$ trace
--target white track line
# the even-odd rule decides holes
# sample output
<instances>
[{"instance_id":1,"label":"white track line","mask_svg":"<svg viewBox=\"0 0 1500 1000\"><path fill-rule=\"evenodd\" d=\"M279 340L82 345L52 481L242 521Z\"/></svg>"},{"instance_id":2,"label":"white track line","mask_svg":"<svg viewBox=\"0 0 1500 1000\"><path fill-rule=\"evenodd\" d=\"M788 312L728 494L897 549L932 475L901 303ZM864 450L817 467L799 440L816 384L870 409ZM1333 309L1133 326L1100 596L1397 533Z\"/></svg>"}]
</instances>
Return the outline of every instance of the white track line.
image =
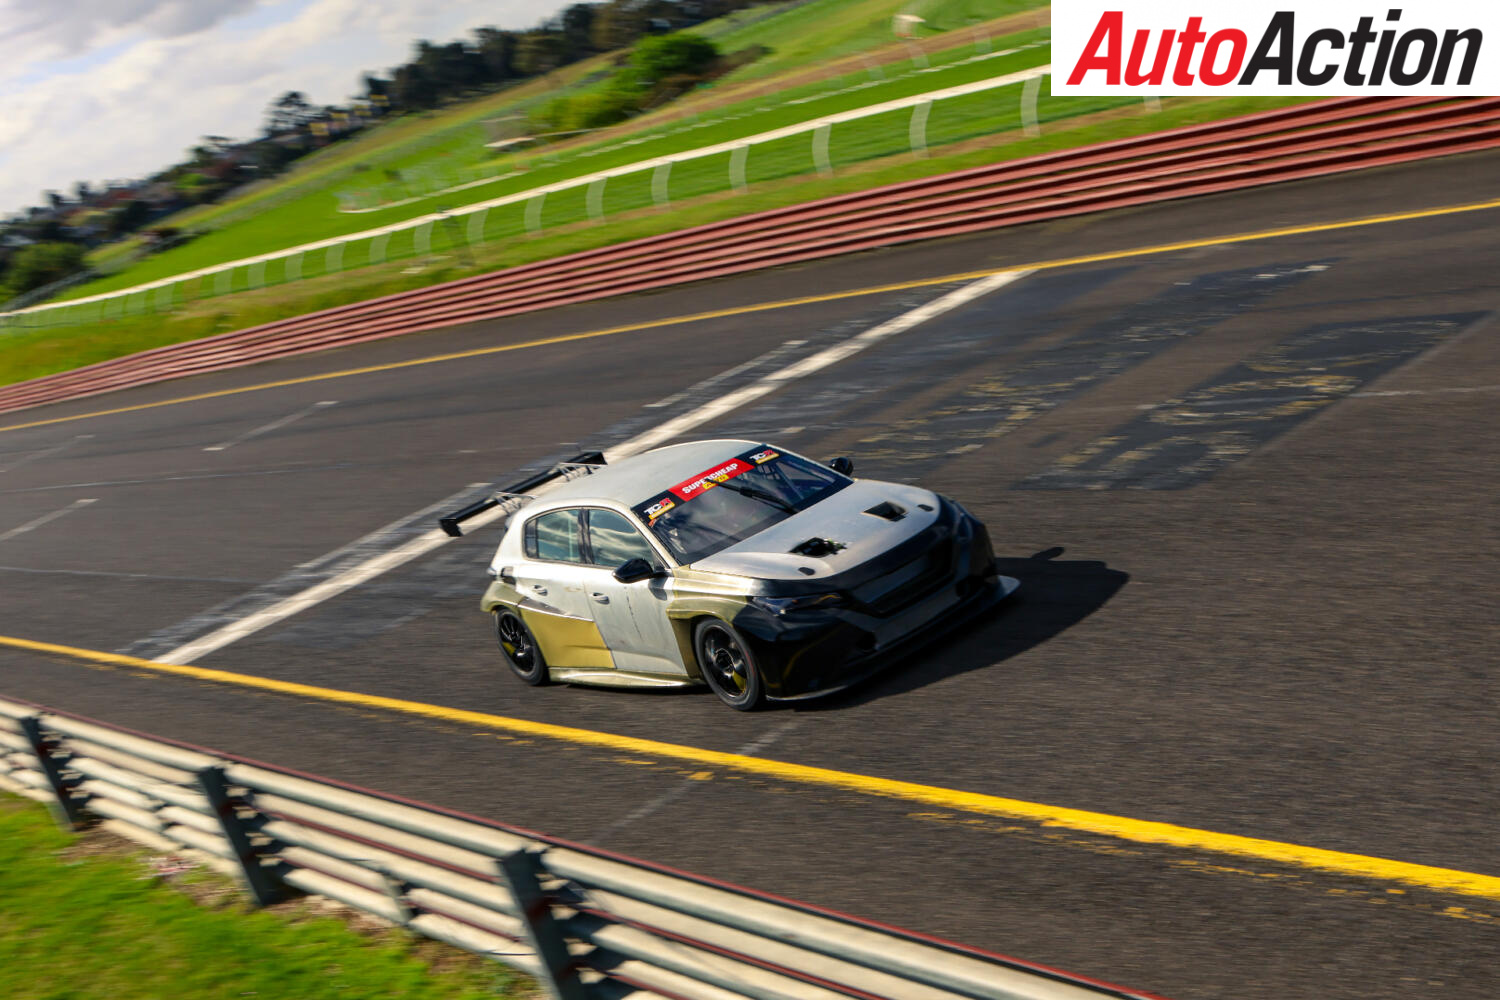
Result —
<instances>
[{"instance_id":1,"label":"white track line","mask_svg":"<svg viewBox=\"0 0 1500 1000\"><path fill-rule=\"evenodd\" d=\"M0 541L4 541L16 536L30 531L63 516L72 511L96 502L98 498L89 498L76 500L67 506L0 534Z\"/></svg>"},{"instance_id":2,"label":"white track line","mask_svg":"<svg viewBox=\"0 0 1500 1000\"><path fill-rule=\"evenodd\" d=\"M1006 271L975 281L878 326L773 373L756 382L645 432L606 452L606 460L612 462L652 448L773 392L789 383L837 363L882 341L1025 277L1031 271Z\"/></svg>"},{"instance_id":3,"label":"white track line","mask_svg":"<svg viewBox=\"0 0 1500 1000\"><path fill-rule=\"evenodd\" d=\"M734 377L759 366L767 364L807 344L806 340L794 339L786 342L766 353L716 375L687 389L650 404L646 404L646 409L655 409L674 405L692 393L705 391Z\"/></svg>"},{"instance_id":4,"label":"white track line","mask_svg":"<svg viewBox=\"0 0 1500 1000\"><path fill-rule=\"evenodd\" d=\"M204 451L216 452L225 450L235 445L288 425L320 409L336 405L338 401L321 401L305 409L288 415L247 432L235 438L217 445L205 447Z\"/></svg>"},{"instance_id":5,"label":"white track line","mask_svg":"<svg viewBox=\"0 0 1500 1000\"><path fill-rule=\"evenodd\" d=\"M650 449L812 373L842 361L882 341L1025 277L1030 271L1001 272L973 282L865 332L764 377L757 382L664 423L609 450L605 458L612 463ZM436 549L452 540L436 527L391 550L249 616L185 644L160 657L163 662L185 664L327 600ZM470 532L508 516L512 509L503 504L470 519L464 525ZM535 491L544 494L545 486Z\"/></svg>"},{"instance_id":6,"label":"white track line","mask_svg":"<svg viewBox=\"0 0 1500 1000\"><path fill-rule=\"evenodd\" d=\"M93 434L82 434L51 448L31 453L7 466L0 466L0 472L8 472L27 464L33 461L59 453L71 447L79 441L92 438Z\"/></svg>"},{"instance_id":7,"label":"white track line","mask_svg":"<svg viewBox=\"0 0 1500 1000\"><path fill-rule=\"evenodd\" d=\"M6 572L35 575L57 575L165 581L234 584L240 585L256 583L258 581L238 578L212 578L123 572L25 567L6 565L0 565L0 573Z\"/></svg>"}]
</instances>

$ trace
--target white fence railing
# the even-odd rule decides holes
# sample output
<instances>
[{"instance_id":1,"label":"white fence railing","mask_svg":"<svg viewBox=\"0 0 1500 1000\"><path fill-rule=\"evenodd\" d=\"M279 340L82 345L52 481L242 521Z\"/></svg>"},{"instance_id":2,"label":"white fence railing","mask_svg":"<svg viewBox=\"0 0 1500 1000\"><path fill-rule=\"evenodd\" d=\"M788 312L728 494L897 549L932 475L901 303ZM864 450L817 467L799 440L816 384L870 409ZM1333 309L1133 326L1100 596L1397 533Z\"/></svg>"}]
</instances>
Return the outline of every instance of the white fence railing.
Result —
<instances>
[{"instance_id":1,"label":"white fence railing","mask_svg":"<svg viewBox=\"0 0 1500 1000\"><path fill-rule=\"evenodd\" d=\"M613 167L458 207L421 215L396 223L225 262L107 292L0 312L0 325L31 327L109 319L145 311L169 309L184 298L184 287L192 284L199 294L223 295L237 288L260 288L268 282L267 265L280 261L283 282L304 277L304 261L321 252L321 266L311 268L322 275L343 270L346 246L368 242L367 262L378 263L398 256L390 241L398 234L410 234L410 255L420 257L432 253L434 230L443 226L442 238L455 247L468 247L482 239L487 212L510 205L523 205L526 231L537 231L548 195L585 188L588 217L603 218L603 196L610 179L650 172L653 202L662 205L669 203L672 165L728 154L727 187L738 191L746 188L746 163L752 147L809 134L811 160L818 171L829 172L829 134L835 125L909 110L911 114L907 130L911 151L925 155L930 114L933 104L1038 80L1051 72L1048 64L819 117L757 134ZM1029 102L1031 119L1035 118L1036 89L1024 92L1022 102Z\"/></svg>"},{"instance_id":2,"label":"white fence railing","mask_svg":"<svg viewBox=\"0 0 1500 1000\"><path fill-rule=\"evenodd\" d=\"M418 933L503 962L536 977L555 1000L849 1000L1076 1000L1146 996L999 956L576 845L544 839L486 821L129 732L25 703L0 700L0 788L46 802L67 829L93 822L160 851L189 856L241 880L255 901L266 904L297 892L327 897Z\"/></svg>"}]
</instances>

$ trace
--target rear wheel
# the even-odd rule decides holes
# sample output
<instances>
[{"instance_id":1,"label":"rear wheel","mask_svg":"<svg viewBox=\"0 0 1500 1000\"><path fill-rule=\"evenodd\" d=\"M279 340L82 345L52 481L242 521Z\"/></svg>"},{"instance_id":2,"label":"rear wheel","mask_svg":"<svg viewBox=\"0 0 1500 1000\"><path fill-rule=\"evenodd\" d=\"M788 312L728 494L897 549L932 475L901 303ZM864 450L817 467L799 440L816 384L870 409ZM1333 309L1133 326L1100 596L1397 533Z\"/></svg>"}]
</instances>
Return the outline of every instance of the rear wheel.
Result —
<instances>
[{"instance_id":1,"label":"rear wheel","mask_svg":"<svg viewBox=\"0 0 1500 1000\"><path fill-rule=\"evenodd\" d=\"M764 686L747 646L733 627L720 619L706 619L698 623L694 631L694 646L701 674L714 693L727 705L739 711L751 711L760 707L764 699Z\"/></svg>"},{"instance_id":2,"label":"rear wheel","mask_svg":"<svg viewBox=\"0 0 1500 1000\"><path fill-rule=\"evenodd\" d=\"M500 607L495 613L498 643L505 658L514 673L526 684L534 686L545 684L548 678L548 671L541 652L525 623L516 612L508 608Z\"/></svg>"}]
</instances>

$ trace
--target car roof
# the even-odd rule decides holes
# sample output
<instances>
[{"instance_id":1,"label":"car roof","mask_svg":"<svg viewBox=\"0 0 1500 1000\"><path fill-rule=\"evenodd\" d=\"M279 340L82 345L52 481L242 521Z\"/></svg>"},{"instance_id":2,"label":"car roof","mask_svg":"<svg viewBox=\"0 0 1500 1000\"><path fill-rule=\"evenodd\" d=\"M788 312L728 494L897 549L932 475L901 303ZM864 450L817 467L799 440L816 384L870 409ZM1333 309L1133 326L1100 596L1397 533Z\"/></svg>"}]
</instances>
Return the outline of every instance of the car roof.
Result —
<instances>
[{"instance_id":1,"label":"car roof","mask_svg":"<svg viewBox=\"0 0 1500 1000\"><path fill-rule=\"evenodd\" d=\"M617 463L595 468L591 474L580 476L548 490L544 498L548 506L573 504L607 499L630 507L648 500L687 479L710 470L717 465L760 445L758 441L735 439L716 439L667 446L623 459Z\"/></svg>"}]
</instances>

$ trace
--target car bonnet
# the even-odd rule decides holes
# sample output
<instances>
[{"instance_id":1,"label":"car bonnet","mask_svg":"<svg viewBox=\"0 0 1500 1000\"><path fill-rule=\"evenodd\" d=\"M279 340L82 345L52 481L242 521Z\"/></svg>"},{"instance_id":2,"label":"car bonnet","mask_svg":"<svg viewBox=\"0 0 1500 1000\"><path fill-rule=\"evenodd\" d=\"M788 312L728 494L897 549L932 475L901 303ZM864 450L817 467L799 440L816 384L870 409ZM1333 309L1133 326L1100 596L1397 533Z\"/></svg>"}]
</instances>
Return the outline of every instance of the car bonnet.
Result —
<instances>
[{"instance_id":1,"label":"car bonnet","mask_svg":"<svg viewBox=\"0 0 1500 1000\"><path fill-rule=\"evenodd\" d=\"M941 502L933 492L917 487L872 480L855 480L848 487L756 534L692 564L695 570L765 579L807 583L844 573L875 560L896 546L922 533L938 520ZM898 507L903 513L895 514L882 504ZM804 545L813 540L822 540L829 545ZM793 551L800 546L810 550L811 554Z\"/></svg>"}]
</instances>

